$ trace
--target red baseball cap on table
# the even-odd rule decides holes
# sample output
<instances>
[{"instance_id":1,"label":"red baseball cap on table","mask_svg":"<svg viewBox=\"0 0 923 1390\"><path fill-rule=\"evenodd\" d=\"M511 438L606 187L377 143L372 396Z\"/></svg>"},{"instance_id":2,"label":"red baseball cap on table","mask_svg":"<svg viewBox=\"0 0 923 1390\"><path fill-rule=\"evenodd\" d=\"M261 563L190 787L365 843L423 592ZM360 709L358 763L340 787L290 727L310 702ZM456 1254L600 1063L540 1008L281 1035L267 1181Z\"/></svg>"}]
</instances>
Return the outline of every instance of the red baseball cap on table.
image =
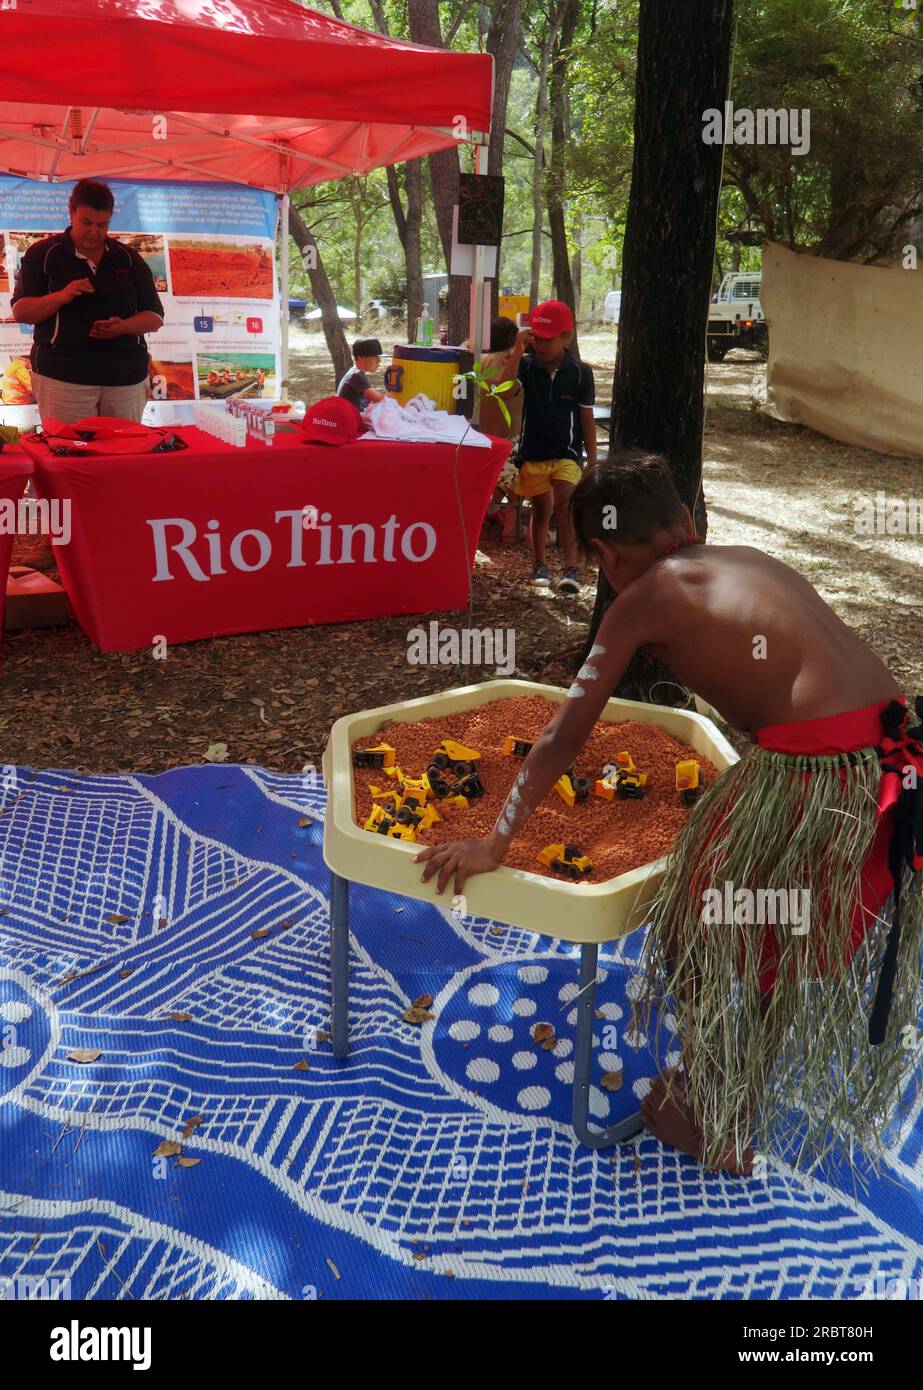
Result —
<instances>
[{"instance_id":1,"label":"red baseball cap on table","mask_svg":"<svg viewBox=\"0 0 923 1390\"><path fill-rule=\"evenodd\" d=\"M536 337L550 339L573 331L574 323L572 311L565 303L555 300L540 303L531 313L528 326Z\"/></svg>"},{"instance_id":2,"label":"red baseball cap on table","mask_svg":"<svg viewBox=\"0 0 923 1390\"><path fill-rule=\"evenodd\" d=\"M360 416L354 405L344 397L332 396L323 399L315 404L306 412L302 425L303 436L309 441L342 446L354 442L360 434Z\"/></svg>"}]
</instances>

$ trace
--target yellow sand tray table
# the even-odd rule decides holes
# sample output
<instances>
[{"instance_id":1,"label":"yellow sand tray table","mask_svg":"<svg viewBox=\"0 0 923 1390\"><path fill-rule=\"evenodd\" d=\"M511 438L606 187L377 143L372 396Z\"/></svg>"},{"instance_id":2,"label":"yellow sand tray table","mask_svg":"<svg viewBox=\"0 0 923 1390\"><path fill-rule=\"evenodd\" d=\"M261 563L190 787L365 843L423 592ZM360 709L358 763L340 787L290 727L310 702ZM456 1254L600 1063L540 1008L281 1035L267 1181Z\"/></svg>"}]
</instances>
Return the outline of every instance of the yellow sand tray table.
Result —
<instances>
[{"instance_id":1,"label":"yellow sand tray table","mask_svg":"<svg viewBox=\"0 0 923 1390\"><path fill-rule=\"evenodd\" d=\"M598 943L621 937L643 924L663 873L666 852L689 812L675 789L675 761L698 757L705 786L738 757L710 719L692 711L614 699L608 702L575 767L591 779L590 797L569 808L553 790L531 818L540 849L554 843L577 844L594 868L583 880L564 879L539 862L535 845L513 843L505 863L492 873L473 877L465 885L465 912L582 945L574 1068L573 1119L578 1139L592 1147L606 1147L639 1132L639 1113L598 1132L587 1128ZM446 907L451 905L451 887L438 897L434 881L421 883L423 865L412 862L421 845L482 834L491 828L514 781L522 759L502 752L506 735L527 741L536 737L567 690L519 680L496 680L344 716L333 725L322 762L329 801L324 826L324 859L331 871L331 919L334 1055L347 1056L348 892L350 880ZM447 738L480 752L476 767L486 792L443 823L433 823L412 842L362 829L374 803L368 787L382 784L381 769L353 768L353 749L387 743L395 748L395 764L409 778L420 779L430 755ZM604 765L627 748L648 780L642 800L595 797L592 788ZM645 838L655 835L659 856L644 864L629 833L641 815L649 822ZM645 763L644 746L655 732L637 726L654 726L668 736L656 768ZM508 720L483 707L510 700ZM404 766L401 748L418 751ZM425 720L439 721L430 732L418 726ZM633 745L628 722L636 725Z\"/></svg>"}]
</instances>

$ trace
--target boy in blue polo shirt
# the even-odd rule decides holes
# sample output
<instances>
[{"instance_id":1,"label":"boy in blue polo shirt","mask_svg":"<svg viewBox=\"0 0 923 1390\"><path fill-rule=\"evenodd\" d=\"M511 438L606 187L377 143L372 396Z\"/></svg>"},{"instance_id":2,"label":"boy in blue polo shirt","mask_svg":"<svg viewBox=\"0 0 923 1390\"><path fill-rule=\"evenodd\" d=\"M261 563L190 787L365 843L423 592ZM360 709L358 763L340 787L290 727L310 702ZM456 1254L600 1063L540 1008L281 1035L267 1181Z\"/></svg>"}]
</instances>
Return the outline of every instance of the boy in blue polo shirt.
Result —
<instances>
[{"instance_id":1,"label":"boy in blue polo shirt","mask_svg":"<svg viewBox=\"0 0 923 1390\"><path fill-rule=\"evenodd\" d=\"M551 582L544 556L552 509L556 516L565 569L557 590L564 595L578 593L577 549L569 507L570 497L582 477L581 459L585 448L590 467L598 462L594 414L595 387L592 369L570 353L568 345L574 325L571 310L561 301L549 301L538 305L531 315L529 327L520 331L501 379L517 379L522 383L524 399L521 441L517 462L521 470L515 494L529 498L532 504L531 536L534 555L531 583L544 586ZM534 353L524 357L522 352L530 342Z\"/></svg>"}]
</instances>

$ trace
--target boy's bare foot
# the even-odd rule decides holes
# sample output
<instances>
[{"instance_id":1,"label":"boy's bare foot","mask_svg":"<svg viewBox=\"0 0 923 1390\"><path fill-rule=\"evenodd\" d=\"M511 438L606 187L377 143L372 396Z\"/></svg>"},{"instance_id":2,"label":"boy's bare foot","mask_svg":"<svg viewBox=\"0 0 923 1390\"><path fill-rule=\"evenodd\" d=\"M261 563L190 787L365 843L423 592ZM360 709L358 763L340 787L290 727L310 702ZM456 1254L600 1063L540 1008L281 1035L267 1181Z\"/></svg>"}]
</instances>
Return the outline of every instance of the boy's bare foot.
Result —
<instances>
[{"instance_id":1,"label":"boy's bare foot","mask_svg":"<svg viewBox=\"0 0 923 1390\"><path fill-rule=\"evenodd\" d=\"M663 1078L659 1076L652 1078L650 1091L641 1104L642 1117L645 1125L660 1142L667 1144L696 1159L699 1163L703 1163L703 1136L693 1117L687 1100L684 1079L674 1070L669 1094ZM709 1171L723 1170L736 1175L748 1175L752 1169L754 1156L751 1148L746 1149L741 1163L733 1144L729 1144L719 1163Z\"/></svg>"}]
</instances>

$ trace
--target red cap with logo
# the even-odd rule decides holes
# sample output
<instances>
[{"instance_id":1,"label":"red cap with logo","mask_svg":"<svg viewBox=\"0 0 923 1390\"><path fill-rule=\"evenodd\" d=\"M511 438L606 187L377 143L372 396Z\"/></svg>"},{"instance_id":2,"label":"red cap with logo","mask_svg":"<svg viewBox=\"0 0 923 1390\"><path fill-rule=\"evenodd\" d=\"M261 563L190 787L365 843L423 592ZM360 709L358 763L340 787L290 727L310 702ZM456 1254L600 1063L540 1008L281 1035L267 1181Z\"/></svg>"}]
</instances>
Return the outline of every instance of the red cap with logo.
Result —
<instances>
[{"instance_id":1,"label":"red cap with logo","mask_svg":"<svg viewBox=\"0 0 923 1390\"><path fill-rule=\"evenodd\" d=\"M303 436L309 441L335 445L344 445L354 442L360 433L360 416L355 406L344 397L332 396L318 401L306 412L302 425Z\"/></svg>"},{"instance_id":2,"label":"red cap with logo","mask_svg":"<svg viewBox=\"0 0 923 1390\"><path fill-rule=\"evenodd\" d=\"M531 313L528 326L536 337L550 339L573 331L574 325L572 310L562 301L553 300L540 303Z\"/></svg>"}]
</instances>

